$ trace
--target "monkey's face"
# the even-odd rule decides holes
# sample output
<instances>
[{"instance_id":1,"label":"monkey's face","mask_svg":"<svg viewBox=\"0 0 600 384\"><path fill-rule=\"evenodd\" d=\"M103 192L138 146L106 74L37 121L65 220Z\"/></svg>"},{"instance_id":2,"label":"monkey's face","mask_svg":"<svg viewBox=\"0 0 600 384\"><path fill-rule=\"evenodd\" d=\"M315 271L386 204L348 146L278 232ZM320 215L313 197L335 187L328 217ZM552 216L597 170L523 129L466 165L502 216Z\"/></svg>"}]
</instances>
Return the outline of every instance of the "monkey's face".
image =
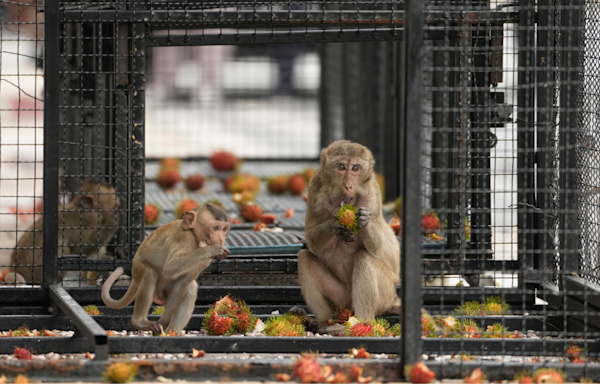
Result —
<instances>
[{"instance_id":1,"label":"monkey's face","mask_svg":"<svg viewBox=\"0 0 600 384\"><path fill-rule=\"evenodd\" d=\"M362 182L365 171L366 164L361 158L350 156L343 156L337 158L330 164L331 170L334 176L334 182L332 183L335 187L333 195L340 199L343 204L350 204L355 203L357 198L362 191Z\"/></svg>"},{"instance_id":2,"label":"monkey's face","mask_svg":"<svg viewBox=\"0 0 600 384\"><path fill-rule=\"evenodd\" d=\"M205 241L207 245L220 244L224 244L226 239L227 234L229 230L230 226L228 222L217 220L212 220L207 223L205 235Z\"/></svg>"}]
</instances>

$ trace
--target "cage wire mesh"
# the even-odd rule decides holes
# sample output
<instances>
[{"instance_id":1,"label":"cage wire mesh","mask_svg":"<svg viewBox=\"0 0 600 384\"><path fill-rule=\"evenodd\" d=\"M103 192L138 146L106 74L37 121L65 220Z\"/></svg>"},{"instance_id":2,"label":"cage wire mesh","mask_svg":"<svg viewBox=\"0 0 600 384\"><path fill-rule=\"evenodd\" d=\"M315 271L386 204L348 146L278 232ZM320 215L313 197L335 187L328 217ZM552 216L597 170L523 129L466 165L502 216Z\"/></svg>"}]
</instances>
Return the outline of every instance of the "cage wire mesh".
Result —
<instances>
[{"instance_id":1,"label":"cage wire mesh","mask_svg":"<svg viewBox=\"0 0 600 384\"><path fill-rule=\"evenodd\" d=\"M42 68L44 35L43 17L38 12L43 5L35 1L2 2L0 10L1 27L0 32L0 270L4 271L15 262L11 258L12 251L18 246L17 240L22 236L41 239L40 229L33 229L32 224L41 216L42 204L43 149L43 72Z\"/></svg>"},{"instance_id":2,"label":"cage wire mesh","mask_svg":"<svg viewBox=\"0 0 600 384\"><path fill-rule=\"evenodd\" d=\"M423 305L434 315L454 315L459 325L454 328L445 319L429 326L435 320L423 318L424 349L435 356L458 353L477 356L478 362L529 363L540 361L568 363L574 361L594 364L586 358L598 356L593 341L599 333L593 314L597 309L594 297L597 293L597 180L595 158L595 93L597 37L596 3L571 1L503 2L472 1L459 3L435 1L425 4L427 44L424 54L422 138L422 231L429 237L439 237L444 245L438 249L424 249L424 286ZM501 346L472 341L472 338L506 338ZM540 337L555 346L542 348L541 359L533 350ZM568 352L569 347L586 349L580 361ZM439 339L451 335L462 339L454 343ZM457 17L437 19L436 12Z\"/></svg>"},{"instance_id":3,"label":"cage wire mesh","mask_svg":"<svg viewBox=\"0 0 600 384\"><path fill-rule=\"evenodd\" d=\"M318 166L319 149L338 139L348 139L369 146L376 159L376 169L384 182L386 220L399 213L392 203L399 194L401 74L404 65L415 65L410 58L401 61L404 3L399 1L271 1L265 2L153 1L107 3L68 1L60 3L60 50L43 53L43 23L36 3L5 2L2 11L0 144L1 268L19 265L28 285L39 284L41 242L18 243L27 233L38 240L42 227L30 227L41 212L42 56L60 55L60 77L44 80L59 91L58 167L59 201L43 201L58 206L58 275L63 286L96 286L119 265L128 268L142 238L178 217L177 209L182 200L220 200L233 220L240 218L239 197L223 185L234 173L215 170L208 158L216 151L227 150L244 159L238 173L257 176L261 188L254 201L277 219L268 229L281 228L283 232L254 232L250 222L233 223L227 246L294 244L303 238L306 205L301 195L273 195L267 186L272 177L301 173ZM454 362L446 356L462 353L478 357L477 362L520 363L495 374L505 377L536 361L567 363L576 359L566 351L575 344L587 368L598 355L598 307L598 182L596 153L597 3L574 0L466 1L439 1L425 2L421 158L422 178L419 190L422 205L423 305L433 317L423 318L423 352L445 366ZM214 263L200 276L199 285L248 287L269 285L299 287L295 254L237 256ZM180 181L171 188L161 187L160 173L163 157L178 157L180 178L200 173L206 180L196 192ZM163 215L152 223L145 221L145 203L153 203ZM15 262L9 259L15 247L24 255Z\"/></svg>"}]
</instances>

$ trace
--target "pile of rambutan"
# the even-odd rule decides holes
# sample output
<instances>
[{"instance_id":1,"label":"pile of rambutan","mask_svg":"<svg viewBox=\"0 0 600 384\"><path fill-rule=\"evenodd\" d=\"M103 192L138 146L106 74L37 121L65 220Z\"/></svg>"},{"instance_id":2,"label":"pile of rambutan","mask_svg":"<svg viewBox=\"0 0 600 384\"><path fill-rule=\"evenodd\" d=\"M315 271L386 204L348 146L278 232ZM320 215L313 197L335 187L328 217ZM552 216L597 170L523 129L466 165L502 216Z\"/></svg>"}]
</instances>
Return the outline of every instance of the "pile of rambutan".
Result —
<instances>
[{"instance_id":1,"label":"pile of rambutan","mask_svg":"<svg viewBox=\"0 0 600 384\"><path fill-rule=\"evenodd\" d=\"M206 330L209 335L221 335L244 334L252 331L257 323L257 317L252 314L248 306L242 301L235 300L229 294L220 299L205 313L202 328Z\"/></svg>"},{"instance_id":2,"label":"pile of rambutan","mask_svg":"<svg viewBox=\"0 0 600 384\"><path fill-rule=\"evenodd\" d=\"M265 328L264 332L269 336L286 336L290 337L295 336L306 336L306 331L303 317L293 313L286 313L286 314L268 319L265 323Z\"/></svg>"},{"instance_id":3,"label":"pile of rambutan","mask_svg":"<svg viewBox=\"0 0 600 384\"><path fill-rule=\"evenodd\" d=\"M102 315L103 313L99 311L98 307L95 305L88 305L84 307L84 310L90 315Z\"/></svg>"},{"instance_id":4,"label":"pile of rambutan","mask_svg":"<svg viewBox=\"0 0 600 384\"><path fill-rule=\"evenodd\" d=\"M390 325L388 321L384 319L378 318L371 320L366 321L362 321L354 317L346 323L346 328L344 332L344 336L355 337L382 337L387 335L390 327Z\"/></svg>"},{"instance_id":5,"label":"pile of rambutan","mask_svg":"<svg viewBox=\"0 0 600 384\"><path fill-rule=\"evenodd\" d=\"M494 315L503 315L510 314L510 305L499 296L491 296L486 298L483 304L478 301L468 301L454 310L457 315L471 316Z\"/></svg>"}]
</instances>

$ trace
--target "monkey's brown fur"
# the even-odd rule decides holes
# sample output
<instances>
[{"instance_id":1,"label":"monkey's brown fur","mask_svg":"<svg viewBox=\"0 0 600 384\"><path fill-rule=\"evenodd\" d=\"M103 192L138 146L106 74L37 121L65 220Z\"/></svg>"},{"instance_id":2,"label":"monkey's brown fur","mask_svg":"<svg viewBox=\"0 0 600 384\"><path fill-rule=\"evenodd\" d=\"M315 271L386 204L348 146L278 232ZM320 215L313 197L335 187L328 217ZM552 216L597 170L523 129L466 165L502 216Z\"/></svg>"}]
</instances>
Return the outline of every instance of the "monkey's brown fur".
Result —
<instances>
[{"instance_id":1,"label":"monkey's brown fur","mask_svg":"<svg viewBox=\"0 0 600 384\"><path fill-rule=\"evenodd\" d=\"M208 267L214 258L221 259L228 257L229 251L224 245L229 226L227 216L221 208L213 204L207 203L186 212L181 220L176 220L160 227L149 235L141 244L132 261L132 279L130 287L121 299L115 300L110 297L110 288L123 272L123 268L116 269L108 278L102 288L102 298L105 304L111 308L120 309L128 305L135 299L132 323L137 329L159 332L163 326L168 332L172 331L179 332L187 325L193 312L198 288L196 279L201 272ZM152 302L161 305L165 304L164 312L158 322L148 320L147 316Z\"/></svg>"},{"instance_id":2,"label":"monkey's brown fur","mask_svg":"<svg viewBox=\"0 0 600 384\"><path fill-rule=\"evenodd\" d=\"M115 189L109 183L87 180L82 183L81 190L58 214L58 256L84 254L89 258L95 258L100 247L106 245L114 235L117 225L119 200L115 193ZM43 246L43 218L40 217L23 233L11 255L10 268L5 278L6 283L15 283L40 284L42 279Z\"/></svg>"},{"instance_id":3,"label":"monkey's brown fur","mask_svg":"<svg viewBox=\"0 0 600 384\"><path fill-rule=\"evenodd\" d=\"M327 322L335 307L352 308L358 318L367 320L386 312L400 313L400 302L396 290L400 273L400 248L393 231L383 218L381 191L374 172L374 160L371 152L364 146L344 140L335 142L321 152L320 167L311 180L309 186L305 232L308 249L300 252L298 256L299 279L304 298L321 326ZM361 229L355 234L348 233L336 221L334 216L336 209L342 204L353 204L358 210L358 218Z\"/></svg>"}]
</instances>

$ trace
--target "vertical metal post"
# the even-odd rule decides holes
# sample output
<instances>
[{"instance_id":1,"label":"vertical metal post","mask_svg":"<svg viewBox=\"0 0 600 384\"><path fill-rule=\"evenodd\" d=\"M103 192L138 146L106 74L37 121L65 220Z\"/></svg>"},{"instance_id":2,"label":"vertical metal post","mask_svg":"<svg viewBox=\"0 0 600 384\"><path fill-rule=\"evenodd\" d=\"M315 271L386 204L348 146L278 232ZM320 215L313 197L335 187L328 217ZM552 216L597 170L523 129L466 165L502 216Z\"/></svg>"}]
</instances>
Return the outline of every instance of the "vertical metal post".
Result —
<instances>
[{"instance_id":1,"label":"vertical metal post","mask_svg":"<svg viewBox=\"0 0 600 384\"><path fill-rule=\"evenodd\" d=\"M517 101L518 105L517 118L517 146L518 150L517 159L517 188L518 258L522 272L519 276L519 287L524 288L524 280L528 280L527 271L533 269L534 232L535 210L531 208L535 203L534 144L534 104L534 69L535 17L535 0L524 0L519 3L518 58L518 82Z\"/></svg>"},{"instance_id":2,"label":"vertical metal post","mask_svg":"<svg viewBox=\"0 0 600 384\"><path fill-rule=\"evenodd\" d=\"M344 117L342 99L342 85L343 83L341 70L343 43L330 43L328 44L320 44L319 48L321 60L320 112L321 129L320 136L320 147L324 148L335 141L343 139L344 123Z\"/></svg>"},{"instance_id":3,"label":"vertical metal post","mask_svg":"<svg viewBox=\"0 0 600 384\"><path fill-rule=\"evenodd\" d=\"M401 170L403 207L402 212L403 235L401 261L402 305L401 370L404 366L416 363L421 358L421 242L420 226L421 204L421 172L420 168L421 150L421 109L422 87L423 37L423 19L424 5L421 0L407 0L405 12L404 56L403 77L404 96L401 100L403 113L401 117L401 143L403 147L400 168Z\"/></svg>"},{"instance_id":4,"label":"vertical metal post","mask_svg":"<svg viewBox=\"0 0 600 384\"><path fill-rule=\"evenodd\" d=\"M534 256L534 270L545 274L528 278L532 282L550 282L553 274L553 243L550 234L554 225L553 217L548 214L552 208L552 199L550 190L554 171L552 162L554 147L551 143L555 128L553 105L553 88L549 85L553 80L552 75L552 62L550 46L550 0L538 0L537 41L536 76L537 90L537 150L536 154L537 170L536 176L537 180L537 189L536 193L537 207L541 209L543 213L537 213L535 250L539 253Z\"/></svg>"},{"instance_id":5,"label":"vertical metal post","mask_svg":"<svg viewBox=\"0 0 600 384\"><path fill-rule=\"evenodd\" d=\"M44 200L43 209L43 272L42 287L47 288L57 280L58 225L58 201L59 183L58 179L59 151L58 145L60 121L59 116L59 83L60 79L59 72L61 55L60 54L59 5L57 0L46 0L44 7L44 48L46 53L44 57L44 169L43 174L44 178L43 193Z\"/></svg>"},{"instance_id":6,"label":"vertical metal post","mask_svg":"<svg viewBox=\"0 0 600 384\"><path fill-rule=\"evenodd\" d=\"M578 174L576 153L578 145L577 104L578 86L580 82L579 64L580 34L582 25L581 20L582 0L566 0L562 2L561 27L561 65L564 69L561 80L560 101L560 187L559 203L561 208L561 234L560 238L561 268L561 273L568 275L578 272L580 266L578 208Z\"/></svg>"}]
</instances>

